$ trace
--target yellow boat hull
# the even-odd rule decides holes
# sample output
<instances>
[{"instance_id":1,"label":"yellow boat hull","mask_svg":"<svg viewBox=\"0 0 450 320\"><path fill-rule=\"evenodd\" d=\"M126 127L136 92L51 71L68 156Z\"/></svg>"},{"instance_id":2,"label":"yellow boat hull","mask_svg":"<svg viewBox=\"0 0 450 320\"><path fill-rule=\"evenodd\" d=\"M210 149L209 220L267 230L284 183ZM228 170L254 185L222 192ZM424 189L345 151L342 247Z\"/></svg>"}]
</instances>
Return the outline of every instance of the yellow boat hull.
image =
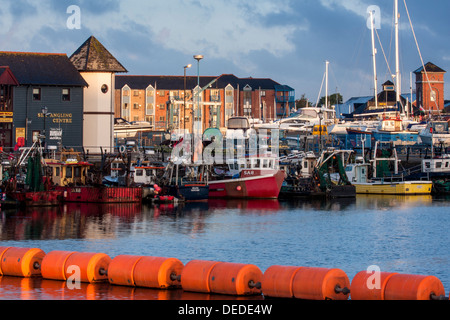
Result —
<instances>
[{"instance_id":1,"label":"yellow boat hull","mask_svg":"<svg viewBox=\"0 0 450 320\"><path fill-rule=\"evenodd\" d=\"M386 182L358 183L354 183L356 190L356 194L378 194L401 195L408 195L431 194L432 188L432 181L404 181L402 182L392 182L390 183Z\"/></svg>"}]
</instances>

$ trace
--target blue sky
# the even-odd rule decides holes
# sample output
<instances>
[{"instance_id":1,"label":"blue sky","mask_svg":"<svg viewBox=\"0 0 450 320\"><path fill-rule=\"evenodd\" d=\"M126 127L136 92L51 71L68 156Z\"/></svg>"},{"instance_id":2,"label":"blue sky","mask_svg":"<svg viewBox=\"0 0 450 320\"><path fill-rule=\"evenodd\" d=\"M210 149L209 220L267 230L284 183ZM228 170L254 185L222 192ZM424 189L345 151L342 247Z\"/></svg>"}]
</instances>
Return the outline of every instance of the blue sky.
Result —
<instances>
[{"instance_id":1,"label":"blue sky","mask_svg":"<svg viewBox=\"0 0 450 320\"><path fill-rule=\"evenodd\" d=\"M373 5L380 7L380 21L381 27L378 31L382 46L377 42L378 87L387 80L392 80L382 50L384 50L391 70L395 71L393 32L393 0L158 0L108 0L104 1L74 0L1 0L0 13L0 51L66 52L69 56L91 35L97 37L133 75L182 75L184 66L190 63L196 65L193 54L202 54L206 57L200 63L200 74L209 76L232 73L239 77L256 77L269 78L294 88L298 99L304 92L310 101L315 102L319 93L325 69L325 60L330 62L329 93L341 92L346 100L353 96L373 95L371 44L370 31L366 26L368 6ZM430 61L450 72L450 23L448 16L450 1L444 0L417 1L406 0L424 62ZM410 72L422 66L410 27L403 0L399 0L400 12L400 68L402 75L402 92L409 92ZM66 9L71 5L77 5L81 11L81 29L69 29L66 22L71 16ZM450 85L446 85L445 99L450 99ZM188 75L196 75L196 67L188 71Z\"/></svg>"}]
</instances>

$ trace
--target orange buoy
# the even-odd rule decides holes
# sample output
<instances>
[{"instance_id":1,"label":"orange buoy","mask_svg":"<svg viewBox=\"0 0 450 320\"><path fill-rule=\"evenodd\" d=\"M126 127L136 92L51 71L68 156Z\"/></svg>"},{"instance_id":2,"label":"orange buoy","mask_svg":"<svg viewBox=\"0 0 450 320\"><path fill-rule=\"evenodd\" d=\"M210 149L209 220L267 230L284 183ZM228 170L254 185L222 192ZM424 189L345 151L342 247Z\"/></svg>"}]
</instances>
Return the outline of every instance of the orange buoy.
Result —
<instances>
[{"instance_id":1,"label":"orange buoy","mask_svg":"<svg viewBox=\"0 0 450 320\"><path fill-rule=\"evenodd\" d=\"M65 274L65 278L68 279L76 270L70 267L74 266L78 267L80 272L80 281L82 282L93 283L108 280L107 272L111 259L109 256L103 253L79 253L77 252L72 254L68 257L64 268Z\"/></svg>"},{"instance_id":2,"label":"orange buoy","mask_svg":"<svg viewBox=\"0 0 450 320\"><path fill-rule=\"evenodd\" d=\"M269 267L264 273L261 282L262 291L263 295L268 297L289 298L294 298L293 289L293 281L294 277L297 272L301 267L289 266L282 266L277 265Z\"/></svg>"},{"instance_id":3,"label":"orange buoy","mask_svg":"<svg viewBox=\"0 0 450 320\"><path fill-rule=\"evenodd\" d=\"M1 268L3 275L9 276L30 277L35 276L39 276L41 273L40 269L41 263L46 253L40 249L36 248L17 248L11 247L4 251L2 257L0 270Z\"/></svg>"},{"instance_id":4,"label":"orange buoy","mask_svg":"<svg viewBox=\"0 0 450 320\"><path fill-rule=\"evenodd\" d=\"M121 285L128 286L135 286L134 275L134 271L135 267L139 260L143 258L142 256L126 255L119 255L111 260L108 269L108 279L111 284Z\"/></svg>"},{"instance_id":5,"label":"orange buoy","mask_svg":"<svg viewBox=\"0 0 450 320\"><path fill-rule=\"evenodd\" d=\"M379 278L373 278L376 276L373 272L361 271L352 279L351 286L351 300L385 300L385 291L386 285L391 277L398 273L380 272L379 274Z\"/></svg>"},{"instance_id":6,"label":"orange buoy","mask_svg":"<svg viewBox=\"0 0 450 320\"><path fill-rule=\"evenodd\" d=\"M209 277L212 270L216 265L220 263L216 261L192 260L187 263L184 267L181 274L181 285L184 291L189 291L203 293L209 293L211 292L209 284Z\"/></svg>"},{"instance_id":7,"label":"orange buoy","mask_svg":"<svg viewBox=\"0 0 450 320\"><path fill-rule=\"evenodd\" d=\"M70 255L76 252L68 251L51 251L43 258L41 268L41 274L44 279L56 280L60 280L64 281L67 280L65 273L65 264Z\"/></svg>"},{"instance_id":8,"label":"orange buoy","mask_svg":"<svg viewBox=\"0 0 450 320\"><path fill-rule=\"evenodd\" d=\"M209 280L209 284L211 292L214 293L234 295L254 295L261 294L260 284L263 275L260 269L256 265L235 263L222 262L216 265L215 265L210 274Z\"/></svg>"},{"instance_id":9,"label":"orange buoy","mask_svg":"<svg viewBox=\"0 0 450 320\"><path fill-rule=\"evenodd\" d=\"M348 300L350 283L347 275L342 270L338 269L315 268L309 267L303 267L297 271L294 277L293 284L293 292L295 298L310 300Z\"/></svg>"},{"instance_id":10,"label":"orange buoy","mask_svg":"<svg viewBox=\"0 0 450 320\"><path fill-rule=\"evenodd\" d=\"M402 274L395 274L388 280L385 290L385 300L433 300L432 296L436 297L445 295L444 287L441 281L437 277L433 276Z\"/></svg>"},{"instance_id":11,"label":"orange buoy","mask_svg":"<svg viewBox=\"0 0 450 320\"><path fill-rule=\"evenodd\" d=\"M175 258L151 257L147 256L142 258L135 264L134 275L134 281L136 286L141 287L163 289L180 287L180 279L179 277L183 268L183 263L179 260Z\"/></svg>"},{"instance_id":12,"label":"orange buoy","mask_svg":"<svg viewBox=\"0 0 450 320\"><path fill-rule=\"evenodd\" d=\"M0 276L4 274L3 273L1 267L1 262L3 259L3 254L11 247L0 247Z\"/></svg>"}]
</instances>

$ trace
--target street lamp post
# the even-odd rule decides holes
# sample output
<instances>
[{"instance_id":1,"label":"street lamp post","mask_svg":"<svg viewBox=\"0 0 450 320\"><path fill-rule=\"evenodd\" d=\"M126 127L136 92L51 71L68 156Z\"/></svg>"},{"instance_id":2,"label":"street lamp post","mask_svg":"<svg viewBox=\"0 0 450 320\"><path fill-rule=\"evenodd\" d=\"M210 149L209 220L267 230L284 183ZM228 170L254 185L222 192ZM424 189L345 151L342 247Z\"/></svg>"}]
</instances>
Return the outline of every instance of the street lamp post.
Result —
<instances>
[{"instance_id":1,"label":"street lamp post","mask_svg":"<svg viewBox=\"0 0 450 320\"><path fill-rule=\"evenodd\" d=\"M197 109L199 114L201 115L200 102L200 60L201 60L205 57L202 55L196 55L195 54L194 59L196 59L198 63L197 66L197 84L198 88L197 93ZM194 120L195 118L195 112L194 114Z\"/></svg>"},{"instance_id":2,"label":"street lamp post","mask_svg":"<svg viewBox=\"0 0 450 320\"><path fill-rule=\"evenodd\" d=\"M197 71L197 87L198 85L197 92L197 112L200 116L200 122L202 118L201 115L202 114L200 108L200 61L205 57L202 55L195 55L194 58L198 62ZM193 107L193 117L192 122L193 120L192 127L192 151L193 149L192 156L192 162L195 162L197 157L196 158L195 152L196 148L195 143L196 142L195 135L200 133L197 133L199 132L194 133L194 127L196 115ZM200 129L201 130L196 130L198 131L202 130Z\"/></svg>"},{"instance_id":3,"label":"street lamp post","mask_svg":"<svg viewBox=\"0 0 450 320\"><path fill-rule=\"evenodd\" d=\"M188 65L184 67L184 100L183 117L183 121L184 131L186 130L186 126L185 122L186 120L185 114L186 104L186 69L193 67L191 66L193 65L189 64Z\"/></svg>"}]
</instances>

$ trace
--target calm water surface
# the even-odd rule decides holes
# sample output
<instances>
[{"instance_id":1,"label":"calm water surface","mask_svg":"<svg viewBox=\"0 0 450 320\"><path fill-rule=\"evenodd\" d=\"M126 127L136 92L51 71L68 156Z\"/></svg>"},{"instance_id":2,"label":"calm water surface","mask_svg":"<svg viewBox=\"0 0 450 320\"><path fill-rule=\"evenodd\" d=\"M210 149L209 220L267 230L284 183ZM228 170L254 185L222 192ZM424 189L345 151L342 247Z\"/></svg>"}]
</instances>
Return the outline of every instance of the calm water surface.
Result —
<instances>
[{"instance_id":1,"label":"calm water surface","mask_svg":"<svg viewBox=\"0 0 450 320\"><path fill-rule=\"evenodd\" d=\"M55 208L1 211L0 246L37 247L47 252L57 250L106 253L112 257L122 254L174 257L185 263L195 259L255 264L264 272L270 265L286 265L333 268L339 268L345 271L351 280L355 274L375 264L383 271L437 276L443 283L447 294L450 289L450 232L450 198L439 198L428 196L413 196L407 197L358 195L356 199L325 201L302 200L282 201L236 201L212 200L208 202L173 205L101 205L73 204ZM53 299L56 291L58 299L129 299L185 299L180 292L163 292L147 289L133 289L104 285L84 285L77 293L69 292L60 282L37 279L17 279L4 277L0 282L0 299Z\"/></svg>"}]
</instances>

